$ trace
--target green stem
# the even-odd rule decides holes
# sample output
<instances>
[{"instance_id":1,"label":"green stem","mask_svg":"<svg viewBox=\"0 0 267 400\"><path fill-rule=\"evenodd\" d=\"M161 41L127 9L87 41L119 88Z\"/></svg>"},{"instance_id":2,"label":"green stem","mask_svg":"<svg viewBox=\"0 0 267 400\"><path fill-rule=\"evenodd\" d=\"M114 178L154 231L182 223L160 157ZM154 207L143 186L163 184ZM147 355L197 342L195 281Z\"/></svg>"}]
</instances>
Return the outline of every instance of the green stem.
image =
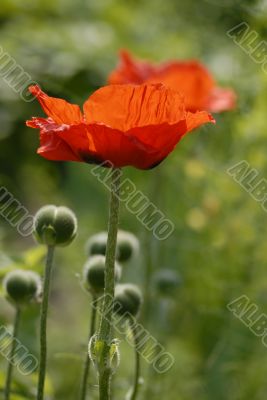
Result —
<instances>
[{"instance_id":1,"label":"green stem","mask_svg":"<svg viewBox=\"0 0 267 400\"><path fill-rule=\"evenodd\" d=\"M119 217L119 203L120 181L121 172L120 169L114 169L112 174L111 183L111 190L109 215L108 234L106 254L105 279L104 301L103 301L98 339L100 342L102 347L100 357L99 368L99 400L110 400L110 384L111 378L110 355L112 324L113 307L114 299L115 277L114 271L115 263L115 257L117 240L117 236Z\"/></svg>"},{"instance_id":2,"label":"green stem","mask_svg":"<svg viewBox=\"0 0 267 400\"><path fill-rule=\"evenodd\" d=\"M19 327L20 321L21 311L19 307L16 308L16 313L14 323L13 335L12 342L11 352L9 356L9 362L7 371L5 387L4 396L4 400L9 400L10 398L10 391L12 379L13 367L14 360L13 359L15 352L17 343L15 339L17 338Z\"/></svg>"},{"instance_id":3,"label":"green stem","mask_svg":"<svg viewBox=\"0 0 267 400\"><path fill-rule=\"evenodd\" d=\"M47 253L44 282L43 293L43 297L41 306L40 329L40 353L39 374L38 383L37 400L44 400L44 392L46 372L47 354L47 319L49 298L50 288L51 274L53 261L54 251L54 246L48 246Z\"/></svg>"},{"instance_id":4,"label":"green stem","mask_svg":"<svg viewBox=\"0 0 267 400\"><path fill-rule=\"evenodd\" d=\"M131 393L129 397L129 400L134 400L136 399L139 387L140 367L140 356L138 346L139 345L138 338L137 329L138 329L136 321L133 317L130 317L129 320L130 328L133 336L135 349L135 371L133 388L131 389Z\"/></svg>"},{"instance_id":5,"label":"green stem","mask_svg":"<svg viewBox=\"0 0 267 400\"><path fill-rule=\"evenodd\" d=\"M86 351L86 358L85 360L83 374L81 388L80 396L80 400L85 400L86 398L87 389L87 385L90 369L91 361L89 356L88 355L88 351ZM98 300L96 296L95 298L94 296L92 304L91 317L89 331L89 341L88 339L89 342L91 338L95 333L95 327L97 311L97 304Z\"/></svg>"}]
</instances>

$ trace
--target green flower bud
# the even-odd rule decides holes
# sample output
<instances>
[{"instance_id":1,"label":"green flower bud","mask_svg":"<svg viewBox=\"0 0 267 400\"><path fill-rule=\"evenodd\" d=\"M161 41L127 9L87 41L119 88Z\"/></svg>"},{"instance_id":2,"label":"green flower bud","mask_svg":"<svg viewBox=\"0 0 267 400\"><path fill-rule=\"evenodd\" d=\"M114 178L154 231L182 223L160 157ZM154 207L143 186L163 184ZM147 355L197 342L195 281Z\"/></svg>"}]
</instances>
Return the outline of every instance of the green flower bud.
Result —
<instances>
[{"instance_id":1,"label":"green flower bud","mask_svg":"<svg viewBox=\"0 0 267 400\"><path fill-rule=\"evenodd\" d=\"M38 299L41 293L41 279L38 274L31 271L25 270L14 270L7 274L3 282L3 287L5 292L8 299L18 305L25 304Z\"/></svg>"},{"instance_id":2,"label":"green flower bud","mask_svg":"<svg viewBox=\"0 0 267 400\"><path fill-rule=\"evenodd\" d=\"M107 232L101 232L99 233L94 235L90 237L86 244L86 252L88 256L102 254L100 255L105 255L106 251L107 237Z\"/></svg>"},{"instance_id":3,"label":"green flower bud","mask_svg":"<svg viewBox=\"0 0 267 400\"><path fill-rule=\"evenodd\" d=\"M41 208L37 213L35 217L34 230L34 235L36 239L39 243L44 244L51 246L66 246L72 242L76 235L77 231L77 220L75 214L69 209L63 206L57 207L53 205L48 205Z\"/></svg>"},{"instance_id":4,"label":"green flower bud","mask_svg":"<svg viewBox=\"0 0 267 400\"><path fill-rule=\"evenodd\" d=\"M124 262L129 260L133 255L133 254L137 252L139 248L139 243L137 238L132 233L120 230L118 232L117 242L116 257L119 262ZM99 254L105 255L106 253L107 235L108 236L107 232L101 232L92 236L88 241L86 245L86 252L88 256L92 255Z\"/></svg>"},{"instance_id":5,"label":"green flower bud","mask_svg":"<svg viewBox=\"0 0 267 400\"><path fill-rule=\"evenodd\" d=\"M142 295L140 289L136 285L130 284L121 284L116 286L115 291L114 310L117 314L122 316L126 314L126 313L130 313L132 316L136 316L140 310L142 302Z\"/></svg>"},{"instance_id":6,"label":"green flower bud","mask_svg":"<svg viewBox=\"0 0 267 400\"><path fill-rule=\"evenodd\" d=\"M118 231L117 245L118 257L117 257L120 262L125 262L130 260L134 254L138 252L139 248L139 242L135 235L132 234L132 233L121 230Z\"/></svg>"},{"instance_id":7,"label":"green flower bud","mask_svg":"<svg viewBox=\"0 0 267 400\"><path fill-rule=\"evenodd\" d=\"M179 275L176 271L169 269L161 269L155 274L154 279L154 283L155 287L159 294L163 295L164 296L170 296L174 295L177 289L181 284L181 279Z\"/></svg>"},{"instance_id":8,"label":"green flower bud","mask_svg":"<svg viewBox=\"0 0 267 400\"><path fill-rule=\"evenodd\" d=\"M101 255L96 255L89 258L84 267L83 278L84 284L87 289L93 293L97 295L102 294L104 290L105 282L105 256ZM121 268L120 266L116 261L115 266L115 281L118 282L121 276Z\"/></svg>"}]
</instances>

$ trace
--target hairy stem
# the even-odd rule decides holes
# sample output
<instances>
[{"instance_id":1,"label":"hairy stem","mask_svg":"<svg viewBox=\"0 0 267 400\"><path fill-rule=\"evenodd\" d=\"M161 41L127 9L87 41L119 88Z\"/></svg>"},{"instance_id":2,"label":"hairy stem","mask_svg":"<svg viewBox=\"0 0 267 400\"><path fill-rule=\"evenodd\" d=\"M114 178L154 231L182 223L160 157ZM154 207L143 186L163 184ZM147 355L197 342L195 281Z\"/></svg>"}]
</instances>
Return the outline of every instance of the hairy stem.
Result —
<instances>
[{"instance_id":1,"label":"hairy stem","mask_svg":"<svg viewBox=\"0 0 267 400\"><path fill-rule=\"evenodd\" d=\"M110 400L110 384L111 376L110 355L112 324L113 307L114 299L115 277L114 268L115 270L115 257L117 240L117 236L119 217L119 203L120 179L121 173L120 169L114 169L112 173L111 182L111 190L109 216L108 233L106 255L105 278L105 282L104 301L103 301L98 339L102 346L101 350L99 366L99 400Z\"/></svg>"},{"instance_id":2,"label":"hairy stem","mask_svg":"<svg viewBox=\"0 0 267 400\"><path fill-rule=\"evenodd\" d=\"M10 398L10 393L12 378L14 357L17 343L15 339L17 338L19 327L20 321L21 311L19 307L16 308L16 313L14 323L13 335L12 342L11 352L9 356L8 355L9 361L6 378L4 394L4 400L9 400Z\"/></svg>"},{"instance_id":3,"label":"hairy stem","mask_svg":"<svg viewBox=\"0 0 267 400\"><path fill-rule=\"evenodd\" d=\"M51 274L53 261L54 251L54 246L48 246L47 253L44 282L43 293L43 297L41 306L40 329L40 355L39 372L38 385L37 396L37 400L44 400L44 392L46 372L47 354L47 318L49 298L50 288Z\"/></svg>"}]
</instances>

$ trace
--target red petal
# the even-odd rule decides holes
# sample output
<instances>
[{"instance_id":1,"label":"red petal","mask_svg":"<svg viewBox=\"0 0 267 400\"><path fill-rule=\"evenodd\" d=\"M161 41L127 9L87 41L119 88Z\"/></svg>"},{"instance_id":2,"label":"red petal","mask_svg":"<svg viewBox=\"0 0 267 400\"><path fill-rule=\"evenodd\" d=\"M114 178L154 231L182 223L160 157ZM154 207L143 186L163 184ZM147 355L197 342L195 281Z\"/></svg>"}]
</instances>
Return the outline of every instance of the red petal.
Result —
<instances>
[{"instance_id":1,"label":"red petal","mask_svg":"<svg viewBox=\"0 0 267 400\"><path fill-rule=\"evenodd\" d=\"M120 52L120 63L116 69L109 75L109 84L118 84L133 83L137 84L148 83L161 83L183 94L185 98L185 105L187 110L194 112L200 110L206 110L212 112L219 112L235 108L236 102L236 95L231 89L215 88L215 82L211 74L202 64L195 60L189 61L172 61L157 65L141 60L136 59L128 52L124 50Z\"/></svg>"},{"instance_id":2,"label":"red petal","mask_svg":"<svg viewBox=\"0 0 267 400\"><path fill-rule=\"evenodd\" d=\"M140 84L144 83L147 78L154 72L154 67L151 63L144 61L137 61L133 58L129 52L125 50L120 50L120 62L117 68L109 75L108 80L109 84L122 84L129 83Z\"/></svg>"},{"instance_id":3,"label":"red petal","mask_svg":"<svg viewBox=\"0 0 267 400\"><path fill-rule=\"evenodd\" d=\"M40 129L40 146L37 151L41 156L45 158L50 160L65 161L82 161L82 159L74 153L70 146L66 143L59 137L58 132L61 128L61 127L57 125L50 119L37 118L33 118L32 120L26 122L27 126Z\"/></svg>"},{"instance_id":4,"label":"red petal","mask_svg":"<svg viewBox=\"0 0 267 400\"><path fill-rule=\"evenodd\" d=\"M104 87L98 90L85 102L84 107L85 117L88 123L92 122L98 122L111 127L125 132L132 128L150 125L157 125L165 123L174 124L185 118L184 104L181 96L176 92L159 84L155 85L112 85Z\"/></svg>"},{"instance_id":5,"label":"red petal","mask_svg":"<svg viewBox=\"0 0 267 400\"><path fill-rule=\"evenodd\" d=\"M142 169L151 168L159 163L171 152L182 137L189 131L204 123L213 121L212 117L206 112L190 113L185 111L183 100L177 92L160 84L153 84L149 85L118 85L108 86L100 89L91 96L84 105L85 115L87 123L72 124L62 123L62 118L58 124L52 112L50 118L34 118L26 123L29 127L41 129L41 146L38 151L43 157L53 160L84 161L90 163L96 163L109 162L116 167L132 166Z\"/></svg>"},{"instance_id":6,"label":"red petal","mask_svg":"<svg viewBox=\"0 0 267 400\"><path fill-rule=\"evenodd\" d=\"M137 141L134 143L128 138L121 131L115 130L102 124L94 124L74 126L67 130L65 129L59 132L59 136L72 148L79 154L83 161L90 163L96 163L109 162L116 167L120 167L128 165L136 166L146 164L146 155L150 153L151 150Z\"/></svg>"},{"instance_id":7,"label":"red petal","mask_svg":"<svg viewBox=\"0 0 267 400\"><path fill-rule=\"evenodd\" d=\"M209 111L217 113L220 112L233 109L236 107L236 95L234 91L232 89L228 88L223 88L218 87L214 88L209 97L207 101L207 105L206 106Z\"/></svg>"},{"instance_id":8,"label":"red petal","mask_svg":"<svg viewBox=\"0 0 267 400\"><path fill-rule=\"evenodd\" d=\"M47 116L53 119L53 121L59 124L79 124L82 120L82 114L78 105L71 104L62 99L55 98L47 96L37 85L29 87L29 91L37 98Z\"/></svg>"},{"instance_id":9,"label":"red petal","mask_svg":"<svg viewBox=\"0 0 267 400\"><path fill-rule=\"evenodd\" d=\"M156 73L152 74L148 80L148 82L161 82L165 85L173 89L178 91L184 95L186 109L192 111L202 110L206 108L204 106L208 95L214 87L215 83L212 77L206 68L196 61L180 62L176 62L174 61L159 67Z\"/></svg>"},{"instance_id":10,"label":"red petal","mask_svg":"<svg viewBox=\"0 0 267 400\"><path fill-rule=\"evenodd\" d=\"M137 140L142 143L146 146L148 146L156 151L162 151L172 143L176 144L180 139L187 131L187 127L186 120L182 120L175 124L171 125L166 123L156 126L152 125L141 127L133 128L126 132L126 135L134 141Z\"/></svg>"},{"instance_id":11,"label":"red petal","mask_svg":"<svg viewBox=\"0 0 267 400\"><path fill-rule=\"evenodd\" d=\"M210 114L205 111L199 111L201 112L196 112L194 113L188 112L186 117L187 131L189 132L198 127L204 124L209 122L211 123L215 123L215 119Z\"/></svg>"}]
</instances>

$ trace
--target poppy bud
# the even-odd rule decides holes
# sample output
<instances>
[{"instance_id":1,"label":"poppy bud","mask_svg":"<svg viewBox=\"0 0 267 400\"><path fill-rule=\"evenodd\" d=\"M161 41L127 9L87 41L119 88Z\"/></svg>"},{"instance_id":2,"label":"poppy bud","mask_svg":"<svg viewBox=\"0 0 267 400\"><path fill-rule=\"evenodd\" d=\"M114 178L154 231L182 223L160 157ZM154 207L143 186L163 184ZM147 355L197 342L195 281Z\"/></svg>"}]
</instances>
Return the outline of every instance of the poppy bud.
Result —
<instances>
[{"instance_id":1,"label":"poppy bud","mask_svg":"<svg viewBox=\"0 0 267 400\"><path fill-rule=\"evenodd\" d=\"M115 290L114 309L115 313L122 316L125 315L127 316L127 312L133 316L136 316L141 308L142 300L142 295L140 289L136 285L130 284L121 284L116 286Z\"/></svg>"},{"instance_id":2,"label":"poppy bud","mask_svg":"<svg viewBox=\"0 0 267 400\"><path fill-rule=\"evenodd\" d=\"M5 292L8 299L17 304L23 304L31 302L33 300L37 300L41 292L41 280L38 274L31 271L21 270L14 270L7 274L3 282L3 287Z\"/></svg>"},{"instance_id":3,"label":"poppy bud","mask_svg":"<svg viewBox=\"0 0 267 400\"><path fill-rule=\"evenodd\" d=\"M107 232L101 232L99 233L94 235L90 237L86 244L86 252L88 256L102 254L100 255L105 255L106 251L107 237Z\"/></svg>"},{"instance_id":4,"label":"poppy bud","mask_svg":"<svg viewBox=\"0 0 267 400\"><path fill-rule=\"evenodd\" d=\"M103 293L105 284L105 256L101 255L96 255L89 258L84 267L84 275L83 273L84 283L85 287L92 292L98 295ZM119 281L121 274L121 269L120 265L116 261L115 266L115 282Z\"/></svg>"},{"instance_id":5,"label":"poppy bud","mask_svg":"<svg viewBox=\"0 0 267 400\"><path fill-rule=\"evenodd\" d=\"M44 244L51 246L65 246L71 243L76 235L77 231L77 220L75 214L69 209L63 206L57 207L53 205L48 205L41 208L37 213L35 217L34 228L34 235L39 243Z\"/></svg>"},{"instance_id":6,"label":"poppy bud","mask_svg":"<svg viewBox=\"0 0 267 400\"><path fill-rule=\"evenodd\" d=\"M132 234L132 233L121 230L118 233L117 243L118 255L118 259L120 262L124 262L128 261L132 257L134 253L138 251L139 247L139 242L135 235Z\"/></svg>"},{"instance_id":7,"label":"poppy bud","mask_svg":"<svg viewBox=\"0 0 267 400\"><path fill-rule=\"evenodd\" d=\"M154 284L156 289L159 293L160 294L164 296L172 296L175 292L177 288L182 284L181 279L179 275L176 271L169 269L161 269L155 274L154 279Z\"/></svg>"},{"instance_id":8,"label":"poppy bud","mask_svg":"<svg viewBox=\"0 0 267 400\"><path fill-rule=\"evenodd\" d=\"M116 257L119 262L123 262L128 261L139 248L139 243L137 238L132 233L120 230L118 231L117 242ZM86 251L89 256L91 255L100 254L105 255L106 251L107 237L107 232L101 232L92 236L88 241L86 245Z\"/></svg>"}]
</instances>

